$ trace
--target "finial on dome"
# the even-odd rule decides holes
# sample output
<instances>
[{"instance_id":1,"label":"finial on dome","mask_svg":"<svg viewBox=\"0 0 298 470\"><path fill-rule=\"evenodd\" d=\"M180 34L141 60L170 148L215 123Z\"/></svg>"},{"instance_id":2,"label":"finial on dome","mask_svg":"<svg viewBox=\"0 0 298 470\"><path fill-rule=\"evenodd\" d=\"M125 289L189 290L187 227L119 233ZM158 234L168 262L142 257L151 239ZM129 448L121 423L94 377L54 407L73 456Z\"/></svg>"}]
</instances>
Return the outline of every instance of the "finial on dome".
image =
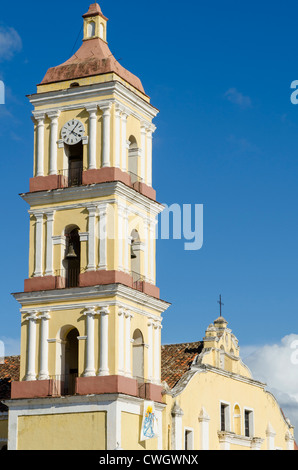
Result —
<instances>
[{"instance_id":1,"label":"finial on dome","mask_svg":"<svg viewBox=\"0 0 298 470\"><path fill-rule=\"evenodd\" d=\"M98 3L94 3L89 6L88 12L83 15L84 23L84 40L94 39L95 38L99 38L106 42L107 42L107 23L108 19L103 15L100 7Z\"/></svg>"},{"instance_id":2,"label":"finial on dome","mask_svg":"<svg viewBox=\"0 0 298 470\"><path fill-rule=\"evenodd\" d=\"M221 316L217 318L214 322L214 326L217 328L224 329L226 328L228 323L225 319L225 318Z\"/></svg>"}]
</instances>

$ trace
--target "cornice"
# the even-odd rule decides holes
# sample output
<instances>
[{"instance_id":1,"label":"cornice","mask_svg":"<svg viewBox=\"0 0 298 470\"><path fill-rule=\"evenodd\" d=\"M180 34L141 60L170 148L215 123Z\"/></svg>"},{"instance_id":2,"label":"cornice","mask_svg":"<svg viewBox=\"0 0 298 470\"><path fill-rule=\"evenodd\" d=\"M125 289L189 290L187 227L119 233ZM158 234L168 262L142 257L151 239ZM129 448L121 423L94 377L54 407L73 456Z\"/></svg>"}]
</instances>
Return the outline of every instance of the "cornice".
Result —
<instances>
[{"instance_id":1,"label":"cornice","mask_svg":"<svg viewBox=\"0 0 298 470\"><path fill-rule=\"evenodd\" d=\"M192 365L190 370L189 370L184 374L176 385L171 389L166 391L166 394L176 397L182 393L192 379L194 377L198 374L211 372L234 380L261 388L265 391L266 384L249 378L220 369L214 367L206 364L200 366Z\"/></svg>"},{"instance_id":2,"label":"cornice","mask_svg":"<svg viewBox=\"0 0 298 470\"><path fill-rule=\"evenodd\" d=\"M218 437L220 442L232 444L247 447L251 447L253 443L257 444L260 447L263 442L265 440L259 437L248 437L240 435L238 435L232 432L228 431L218 431Z\"/></svg>"},{"instance_id":3,"label":"cornice","mask_svg":"<svg viewBox=\"0 0 298 470\"><path fill-rule=\"evenodd\" d=\"M97 395L75 396L77 395L62 397L33 398L8 400L3 401L10 410L14 410L20 415L29 415L38 412L38 414L47 414L49 409L51 413L73 413L73 407L68 405L79 406L77 407L84 406L90 408L93 410L96 405L102 408L102 407L106 408L111 404L117 402L125 404L129 403L142 407L144 401L142 398L121 394L97 394ZM165 408L166 404L156 402L155 407L157 411L161 411Z\"/></svg>"},{"instance_id":4,"label":"cornice","mask_svg":"<svg viewBox=\"0 0 298 470\"><path fill-rule=\"evenodd\" d=\"M92 199L106 197L113 195L127 199L126 200L127 204L136 205L140 208L150 211L153 215L157 215L163 210L164 206L157 202L150 199L131 188L130 188L123 183L118 181L112 181L112 182L93 184L94 185L84 185L76 187L59 189L29 193L24 193L20 194L23 200L28 203L30 207L47 205L46 210L59 210L60 206L47 207L51 204L55 204L68 201L77 201L87 199ZM108 200L104 203L110 203L115 201Z\"/></svg>"},{"instance_id":5,"label":"cornice","mask_svg":"<svg viewBox=\"0 0 298 470\"><path fill-rule=\"evenodd\" d=\"M46 114L53 111L53 108L62 111L81 108L91 104L101 106L103 102L100 97L111 93L115 96L109 100L105 99L104 102L118 103L123 106L119 99L124 100L128 106L132 106L136 108L137 113L129 108L127 110L127 114L134 114L140 119L144 121L143 115L147 116L149 126L152 120L159 112L156 108L127 88L121 82L115 81L102 83L89 85L73 88L69 88L65 90L51 91L43 93L36 93L28 96L30 103L36 108L43 106L42 112ZM74 104L66 104L61 106L61 102L72 102L75 100L80 100L80 103ZM93 99L98 97L99 101L88 101Z\"/></svg>"},{"instance_id":6,"label":"cornice","mask_svg":"<svg viewBox=\"0 0 298 470\"><path fill-rule=\"evenodd\" d=\"M105 301L99 302L93 301L89 303L85 302L78 303L58 304L52 306L47 308L47 312L51 312L73 310L77 309L84 310L93 308L97 309L101 309L104 307L112 307L116 306L121 310L125 312L131 312L134 314L138 314L148 318L148 320L156 324L160 325L162 320L160 316L145 312L142 304L140 308L136 307L119 300L113 300L111 301ZM34 312L38 312L43 315L44 313L44 309L40 309L35 307L36 308L21 308L20 311L21 315L30 315Z\"/></svg>"},{"instance_id":7,"label":"cornice","mask_svg":"<svg viewBox=\"0 0 298 470\"><path fill-rule=\"evenodd\" d=\"M259 387L260 388L265 389L266 384L262 382L255 380L256 379L246 377L239 374L237 374L227 371L226 370L217 368L208 364L204 364L203 366L205 370L211 372L242 382ZM201 367L199 366L193 365L191 369L196 370L196 368L201 369Z\"/></svg>"},{"instance_id":8,"label":"cornice","mask_svg":"<svg viewBox=\"0 0 298 470\"><path fill-rule=\"evenodd\" d=\"M150 296L134 289L120 284L111 284L109 285L100 285L88 287L82 287L67 289L60 289L49 291L13 293L14 298L23 306L55 303L63 301L64 302L83 302L86 306L86 300L97 298L99 299L118 295L128 301L132 302L139 303L155 310L160 314L169 308L170 303ZM47 309L52 309L49 305ZM94 305L94 300L91 304Z\"/></svg>"}]
</instances>

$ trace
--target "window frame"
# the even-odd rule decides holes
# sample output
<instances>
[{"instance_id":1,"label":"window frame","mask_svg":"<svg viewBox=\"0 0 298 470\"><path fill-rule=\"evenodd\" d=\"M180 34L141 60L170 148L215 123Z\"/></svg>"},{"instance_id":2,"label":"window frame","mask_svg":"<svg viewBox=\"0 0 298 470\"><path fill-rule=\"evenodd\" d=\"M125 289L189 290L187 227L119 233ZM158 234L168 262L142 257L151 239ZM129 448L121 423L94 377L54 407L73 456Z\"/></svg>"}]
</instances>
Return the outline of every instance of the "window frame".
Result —
<instances>
[{"instance_id":1,"label":"window frame","mask_svg":"<svg viewBox=\"0 0 298 470\"><path fill-rule=\"evenodd\" d=\"M190 427L184 427L184 450L191 451L189 450L194 450L194 429ZM188 444L186 449L186 438L187 436L187 440ZM190 444L190 449L189 447Z\"/></svg>"},{"instance_id":2,"label":"window frame","mask_svg":"<svg viewBox=\"0 0 298 470\"><path fill-rule=\"evenodd\" d=\"M243 414L243 418L244 424L243 422L244 435L245 437L252 438L254 435L254 411L253 409L248 407L244 407ZM246 416L248 413L248 433L247 435Z\"/></svg>"},{"instance_id":3,"label":"window frame","mask_svg":"<svg viewBox=\"0 0 298 470\"><path fill-rule=\"evenodd\" d=\"M222 400L220 402L220 431L223 432L231 432L231 407L230 403ZM225 410L224 415L224 427L223 425L222 415L222 411L223 407Z\"/></svg>"}]
</instances>

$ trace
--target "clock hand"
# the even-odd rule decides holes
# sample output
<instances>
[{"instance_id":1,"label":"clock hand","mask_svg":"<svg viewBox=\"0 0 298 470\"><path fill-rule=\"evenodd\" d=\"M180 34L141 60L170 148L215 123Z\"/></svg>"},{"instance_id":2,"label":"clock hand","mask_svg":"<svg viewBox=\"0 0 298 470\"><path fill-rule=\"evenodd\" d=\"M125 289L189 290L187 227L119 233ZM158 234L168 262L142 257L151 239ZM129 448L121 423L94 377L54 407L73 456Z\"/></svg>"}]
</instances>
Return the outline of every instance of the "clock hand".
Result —
<instances>
[{"instance_id":1,"label":"clock hand","mask_svg":"<svg viewBox=\"0 0 298 470\"><path fill-rule=\"evenodd\" d=\"M78 125L78 122L71 132L71 134L72 134Z\"/></svg>"}]
</instances>

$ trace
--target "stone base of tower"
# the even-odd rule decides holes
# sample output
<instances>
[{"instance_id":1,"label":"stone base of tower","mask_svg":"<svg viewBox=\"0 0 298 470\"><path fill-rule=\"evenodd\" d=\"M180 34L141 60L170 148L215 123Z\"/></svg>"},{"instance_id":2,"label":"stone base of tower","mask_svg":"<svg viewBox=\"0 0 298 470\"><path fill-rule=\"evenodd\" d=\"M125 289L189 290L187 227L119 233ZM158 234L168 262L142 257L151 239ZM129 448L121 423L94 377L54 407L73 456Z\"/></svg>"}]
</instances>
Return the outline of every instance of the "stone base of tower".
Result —
<instances>
[{"instance_id":1,"label":"stone base of tower","mask_svg":"<svg viewBox=\"0 0 298 470\"><path fill-rule=\"evenodd\" d=\"M117 181L121 182L127 186L134 189L143 195L155 201L156 201L156 191L150 186L139 180L133 182L129 173L123 171L118 168L110 167L83 171L81 177L81 185L90 185L99 184ZM31 178L29 188L30 193L67 188L70 186L68 179L68 177L62 174L56 175L40 176Z\"/></svg>"},{"instance_id":2,"label":"stone base of tower","mask_svg":"<svg viewBox=\"0 0 298 470\"><path fill-rule=\"evenodd\" d=\"M132 288L158 299L160 298L160 289L156 286L145 281L140 281L134 282L132 275L119 271L114 271L101 270L97 271L91 271L79 274L78 288L95 286L100 285L105 285L120 284ZM58 289L65 289L66 285L66 280L61 276L45 276L41 277L35 277L24 280L24 292L31 292L48 291Z\"/></svg>"},{"instance_id":3,"label":"stone base of tower","mask_svg":"<svg viewBox=\"0 0 298 470\"><path fill-rule=\"evenodd\" d=\"M162 403L162 387L158 385L150 383L139 383L135 379L118 375L113 376L93 377L76 377L75 384L74 395L78 395L82 396L87 395L118 394L122 394ZM32 399L52 397L59 397L64 395L64 381L55 379L48 379L46 380L24 381L13 382L11 386L11 397L13 400L22 399Z\"/></svg>"},{"instance_id":4,"label":"stone base of tower","mask_svg":"<svg viewBox=\"0 0 298 470\"><path fill-rule=\"evenodd\" d=\"M54 398L11 400L7 402L10 412L8 450L98 450L163 450L163 437L162 433L165 404L155 403L155 411L158 424L158 437L147 441L141 441L141 428L144 410L144 399L121 394L104 394L100 395L77 396Z\"/></svg>"}]
</instances>

